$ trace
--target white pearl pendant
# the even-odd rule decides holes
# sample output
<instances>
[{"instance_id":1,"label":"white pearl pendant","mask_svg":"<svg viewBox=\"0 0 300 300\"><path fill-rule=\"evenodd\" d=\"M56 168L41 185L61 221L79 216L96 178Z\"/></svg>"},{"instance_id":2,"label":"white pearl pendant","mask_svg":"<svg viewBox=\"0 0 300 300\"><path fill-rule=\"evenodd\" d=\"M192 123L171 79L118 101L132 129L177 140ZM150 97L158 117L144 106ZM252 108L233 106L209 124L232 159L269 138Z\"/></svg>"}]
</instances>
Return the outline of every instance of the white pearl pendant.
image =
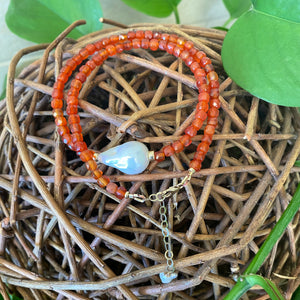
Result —
<instances>
[{"instance_id":1,"label":"white pearl pendant","mask_svg":"<svg viewBox=\"0 0 300 300\"><path fill-rule=\"evenodd\" d=\"M173 272L168 272L166 273L163 272L159 273L160 278L162 283L166 283L164 284L170 283L173 279L177 278L178 274L179 273Z\"/></svg>"},{"instance_id":2,"label":"white pearl pendant","mask_svg":"<svg viewBox=\"0 0 300 300\"><path fill-rule=\"evenodd\" d=\"M132 175L141 173L146 169L149 163L149 152L147 148L143 143L135 141L131 141L112 148L102 153L98 154L98 160L105 165L113 167L121 171L126 174Z\"/></svg>"}]
</instances>

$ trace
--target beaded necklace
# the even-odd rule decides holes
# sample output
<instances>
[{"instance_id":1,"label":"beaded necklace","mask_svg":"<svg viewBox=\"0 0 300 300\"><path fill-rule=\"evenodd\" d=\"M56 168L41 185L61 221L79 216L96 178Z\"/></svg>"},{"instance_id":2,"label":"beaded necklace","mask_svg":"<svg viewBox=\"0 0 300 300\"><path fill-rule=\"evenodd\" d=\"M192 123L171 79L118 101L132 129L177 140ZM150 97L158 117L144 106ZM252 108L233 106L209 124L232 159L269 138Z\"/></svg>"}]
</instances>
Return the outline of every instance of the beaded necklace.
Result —
<instances>
[{"instance_id":1,"label":"beaded necklace","mask_svg":"<svg viewBox=\"0 0 300 300\"><path fill-rule=\"evenodd\" d=\"M100 40L92 44L88 44L74 56L66 61L65 65L61 69L53 88L51 104L58 132L65 144L78 155L96 180L99 186L120 199L127 197L140 201L146 201L145 197L127 192L125 188L113 182L98 168L97 160L112 166L118 166L118 157L114 157L114 162L110 164L112 153L122 156L122 152L129 152L142 153L147 152L146 146L138 142L129 142L131 146L125 144L109 150L105 153L98 154L89 149L83 138L78 111L78 98L81 87L93 70L108 58L124 51L134 49L149 49L153 51L161 50L182 59L194 75L199 94L194 118L190 126L186 128L184 134L177 140L158 151L150 153L151 158L160 162L173 155L182 151L191 144L191 140L201 128L205 120L207 120L202 139L198 146L193 158L190 163L188 175L178 184L164 191L149 196L150 201L159 201L161 205L160 210L162 232L166 251L165 256L167 260L168 272L160 274L163 283L167 283L176 277L166 214L166 209L163 200L182 187L190 180L193 173L199 171L211 143L217 125L220 105L218 76L213 67L211 61L204 52L195 48L193 43L177 35L157 32L137 30L127 32L127 34L114 35ZM141 173L147 166L149 162L148 153L139 158L133 157L129 160L129 164L133 162L137 167L130 165L125 168L130 174ZM71 82L66 99L67 104L66 111L68 119L64 117L63 105L64 91L65 85L75 68L91 57L85 64L80 67L79 71Z\"/></svg>"}]
</instances>

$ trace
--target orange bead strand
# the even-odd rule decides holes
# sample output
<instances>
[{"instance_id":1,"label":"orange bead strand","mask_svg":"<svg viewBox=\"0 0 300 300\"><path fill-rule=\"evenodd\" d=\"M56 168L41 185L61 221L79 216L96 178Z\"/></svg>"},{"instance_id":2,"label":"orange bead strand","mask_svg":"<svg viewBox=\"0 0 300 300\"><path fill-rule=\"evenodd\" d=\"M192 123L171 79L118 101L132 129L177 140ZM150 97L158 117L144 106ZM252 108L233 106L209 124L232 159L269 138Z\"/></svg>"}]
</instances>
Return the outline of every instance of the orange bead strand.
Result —
<instances>
[{"instance_id":1,"label":"orange bead strand","mask_svg":"<svg viewBox=\"0 0 300 300\"><path fill-rule=\"evenodd\" d=\"M86 165L88 170L90 170L100 187L106 187L107 191L113 194L120 199L124 198L126 193L126 189L111 182L98 167L94 157L94 152L88 149L87 144L83 141L82 129L80 125L80 118L78 114L78 96L83 84L94 69L102 64L108 57L113 56L126 50L136 49L140 48L149 49L153 51L160 50L168 52L176 57L180 57L189 68L194 75L199 94L194 119L191 124L185 130L185 134L171 144L164 146L161 150L154 153L154 159L159 162L170 156L182 151L191 144L193 138L201 128L205 120L207 120L202 141L198 146L193 159L190 163L190 168L199 171L206 154L212 141L213 135L218 124L218 118L220 105L219 94L219 85L218 76L214 69L210 58L202 51L197 50L192 42L173 34L162 33L149 30L144 31L140 30L136 31L130 31L126 34L112 35L108 38L104 38L98 41L93 44L89 44L79 51L79 53L66 61L65 66L61 70L53 87L51 105L58 133L61 135L63 142L67 144L72 150L76 151L80 158ZM66 111L69 119L64 118L63 109L64 87L72 73L84 60L88 61L80 67L79 71L71 83L66 100L67 104Z\"/></svg>"}]
</instances>

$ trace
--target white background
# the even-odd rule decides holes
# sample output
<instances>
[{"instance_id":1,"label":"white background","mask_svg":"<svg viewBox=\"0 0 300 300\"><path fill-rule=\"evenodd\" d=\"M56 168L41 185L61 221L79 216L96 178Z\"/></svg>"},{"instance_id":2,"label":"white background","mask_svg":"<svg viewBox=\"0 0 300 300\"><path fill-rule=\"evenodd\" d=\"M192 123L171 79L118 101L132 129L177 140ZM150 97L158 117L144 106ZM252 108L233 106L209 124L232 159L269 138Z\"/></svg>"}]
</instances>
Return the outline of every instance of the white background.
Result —
<instances>
[{"instance_id":1,"label":"white background","mask_svg":"<svg viewBox=\"0 0 300 300\"><path fill-rule=\"evenodd\" d=\"M179 5L178 8L181 24L194 25L206 27L222 26L229 17L229 15L221 0L182 0ZM0 84L0 95L2 92L5 78L10 60L17 51L28 46L33 45L33 43L22 39L10 32L5 23L5 14L9 4L9 0L0 0ZM148 22L155 23L164 23L175 24L175 18L173 14L167 18L154 18L141 13L127 6L120 0L100 0L104 18L112 19L125 24ZM35 58L29 57L24 59L23 59L19 69L28 64ZM144 2L148 0L140 0Z\"/></svg>"}]
</instances>

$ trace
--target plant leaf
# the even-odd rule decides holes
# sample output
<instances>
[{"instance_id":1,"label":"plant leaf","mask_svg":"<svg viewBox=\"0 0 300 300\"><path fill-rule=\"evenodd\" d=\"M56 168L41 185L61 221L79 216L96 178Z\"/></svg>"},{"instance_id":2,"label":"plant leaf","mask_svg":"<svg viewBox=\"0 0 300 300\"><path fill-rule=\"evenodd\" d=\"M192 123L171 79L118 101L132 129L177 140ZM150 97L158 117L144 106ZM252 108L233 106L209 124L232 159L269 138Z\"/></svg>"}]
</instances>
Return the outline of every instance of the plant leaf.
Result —
<instances>
[{"instance_id":1,"label":"plant leaf","mask_svg":"<svg viewBox=\"0 0 300 300\"><path fill-rule=\"evenodd\" d=\"M137 0L122 0L124 3L133 8L148 15L161 18L169 16L172 12L174 12L181 0L149 0L145 1Z\"/></svg>"},{"instance_id":2,"label":"plant leaf","mask_svg":"<svg viewBox=\"0 0 300 300\"><path fill-rule=\"evenodd\" d=\"M65 1L57 0L11 0L5 17L7 25L12 32L25 39L38 43L52 42L63 30L76 20L85 19L87 24L76 28L68 35L75 39L85 34L101 29L102 25L99 21L99 18L102 17L102 11L98 0L63 0Z\"/></svg>"},{"instance_id":3,"label":"plant leaf","mask_svg":"<svg viewBox=\"0 0 300 300\"><path fill-rule=\"evenodd\" d=\"M223 0L223 2L230 15L230 19L234 19L240 17L244 12L248 11L251 5L251 1L249 0Z\"/></svg>"},{"instance_id":4,"label":"plant leaf","mask_svg":"<svg viewBox=\"0 0 300 300\"><path fill-rule=\"evenodd\" d=\"M231 78L240 86L254 95L271 103L288 106L300 106L299 96L300 92L300 80L299 76L300 64L299 56L300 38L300 23L295 22L295 16L300 16L300 6L298 0L290 0L283 2L293 10L291 17L294 21L285 18L285 13L279 12L283 4L282 0L271 1L259 0L253 0L254 8L244 14L236 21L227 34L224 40L222 51L222 57L224 68ZM276 11L279 14L273 15Z\"/></svg>"}]
</instances>

